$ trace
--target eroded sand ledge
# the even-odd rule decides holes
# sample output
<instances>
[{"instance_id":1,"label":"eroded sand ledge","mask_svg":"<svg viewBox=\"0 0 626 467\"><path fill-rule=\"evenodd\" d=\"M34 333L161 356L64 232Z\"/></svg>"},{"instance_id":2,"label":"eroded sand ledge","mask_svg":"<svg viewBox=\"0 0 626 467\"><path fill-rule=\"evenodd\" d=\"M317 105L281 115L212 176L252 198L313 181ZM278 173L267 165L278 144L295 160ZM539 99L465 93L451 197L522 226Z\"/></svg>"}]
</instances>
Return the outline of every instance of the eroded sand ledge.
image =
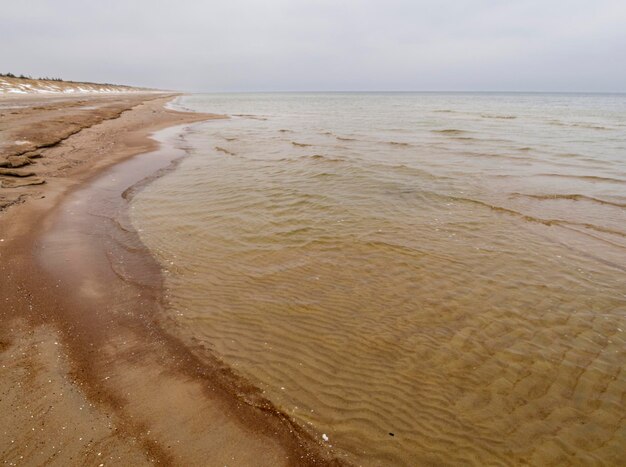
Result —
<instances>
[{"instance_id":1,"label":"eroded sand ledge","mask_svg":"<svg viewBox=\"0 0 626 467\"><path fill-rule=\"evenodd\" d=\"M121 96L35 99L25 96L24 107L11 108L11 118L3 117L4 155L29 157L28 170L47 183L0 188L0 298L0 458L7 463L82 465L140 465L154 463L181 465L316 465L340 463L260 396L254 387L248 386L215 358L200 359L159 327L156 317L162 292L158 266L146 253L132 229L115 228L120 237L111 239L111 219L88 215L70 203L81 203L85 198L105 209L117 209L97 192L109 174L136 176L139 180L177 155L156 151L157 145L148 135L162 128L204 120L217 116L173 112L162 107L173 96L132 94ZM155 150L133 167L113 164ZM30 131L27 144L7 145L7 138L24 138L23 131ZM120 204L123 183L113 191ZM116 263L128 266L121 274ZM24 105L14 99L9 104Z\"/></svg>"}]
</instances>

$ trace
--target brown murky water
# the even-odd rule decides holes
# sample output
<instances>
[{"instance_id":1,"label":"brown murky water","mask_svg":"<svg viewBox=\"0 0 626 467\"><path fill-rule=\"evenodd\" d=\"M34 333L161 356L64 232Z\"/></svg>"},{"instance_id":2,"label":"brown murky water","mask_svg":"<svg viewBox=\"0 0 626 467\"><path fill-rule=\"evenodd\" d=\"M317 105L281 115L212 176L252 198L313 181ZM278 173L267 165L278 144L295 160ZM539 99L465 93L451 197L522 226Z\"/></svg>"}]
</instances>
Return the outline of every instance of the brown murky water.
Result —
<instances>
[{"instance_id":1,"label":"brown murky water","mask_svg":"<svg viewBox=\"0 0 626 467\"><path fill-rule=\"evenodd\" d=\"M233 119L197 126L172 143L185 148L189 155L174 171L153 182L133 199L133 221L165 270L173 329L191 345L205 344L262 389L280 408L341 454L362 465L503 464L626 464L626 334L626 96L620 95L340 94L184 96L178 106L233 115Z\"/></svg>"}]
</instances>

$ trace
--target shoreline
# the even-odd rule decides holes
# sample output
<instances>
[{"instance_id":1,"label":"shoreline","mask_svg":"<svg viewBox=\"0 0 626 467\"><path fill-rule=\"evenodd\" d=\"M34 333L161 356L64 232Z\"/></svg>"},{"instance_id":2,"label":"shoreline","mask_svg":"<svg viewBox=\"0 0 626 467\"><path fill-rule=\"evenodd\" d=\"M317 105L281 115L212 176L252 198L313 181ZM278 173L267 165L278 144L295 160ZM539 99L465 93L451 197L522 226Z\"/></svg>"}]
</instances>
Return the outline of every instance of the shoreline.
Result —
<instances>
[{"instance_id":1,"label":"shoreline","mask_svg":"<svg viewBox=\"0 0 626 467\"><path fill-rule=\"evenodd\" d=\"M67 464L129 462L134 464L157 463L190 465L232 461L239 463L301 465L340 464L320 445L261 397L258 390L238 377L216 357L207 365L158 325L157 313L161 310L163 293L160 268L127 222L118 227L108 215L122 212L129 186L120 181L111 193L111 177L136 177L132 186L171 164L172 151L149 138L153 132L181 124L205 121L216 116L177 112L163 107L173 95L144 100L114 118L85 127L44 151L44 162L70 149L85 153L92 144L104 144L107 156L69 169L69 175L37 189L38 194L0 213L0 229L3 282L0 287L6 305L2 311L3 326L0 330L0 407L4 426L14 427L0 436L0 457L8 462L62 461ZM119 148L106 146L126 141ZM105 140L112 135L118 135L112 143Z\"/></svg>"}]
</instances>

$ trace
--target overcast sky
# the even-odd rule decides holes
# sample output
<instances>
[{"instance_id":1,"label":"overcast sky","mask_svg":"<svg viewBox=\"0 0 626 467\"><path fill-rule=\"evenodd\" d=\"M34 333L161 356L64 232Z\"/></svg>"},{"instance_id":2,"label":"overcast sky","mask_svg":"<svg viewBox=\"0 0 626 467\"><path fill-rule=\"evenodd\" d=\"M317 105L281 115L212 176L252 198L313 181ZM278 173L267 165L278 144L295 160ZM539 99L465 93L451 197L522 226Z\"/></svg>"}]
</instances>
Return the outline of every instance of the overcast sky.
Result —
<instances>
[{"instance_id":1,"label":"overcast sky","mask_svg":"<svg viewBox=\"0 0 626 467\"><path fill-rule=\"evenodd\" d=\"M0 72L58 76L68 79L128 84L194 91L391 90L626 91L626 0L195 0L0 0Z\"/></svg>"}]
</instances>

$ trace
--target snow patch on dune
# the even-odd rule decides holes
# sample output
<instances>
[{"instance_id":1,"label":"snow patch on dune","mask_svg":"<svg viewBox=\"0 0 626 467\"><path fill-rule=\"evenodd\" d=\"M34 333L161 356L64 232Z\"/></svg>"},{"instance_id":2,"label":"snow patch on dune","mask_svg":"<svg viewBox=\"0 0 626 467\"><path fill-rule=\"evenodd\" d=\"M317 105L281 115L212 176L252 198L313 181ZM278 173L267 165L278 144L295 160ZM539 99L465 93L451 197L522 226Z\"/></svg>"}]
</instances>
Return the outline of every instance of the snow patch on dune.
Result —
<instances>
[{"instance_id":1,"label":"snow patch on dune","mask_svg":"<svg viewBox=\"0 0 626 467\"><path fill-rule=\"evenodd\" d=\"M85 94L99 93L97 94L110 93L116 93L135 92L138 90L127 87L107 86L95 84L42 81L36 80L24 80L13 78L0 77L0 95L5 94L52 94L56 93L67 94L72 94L76 93Z\"/></svg>"}]
</instances>

